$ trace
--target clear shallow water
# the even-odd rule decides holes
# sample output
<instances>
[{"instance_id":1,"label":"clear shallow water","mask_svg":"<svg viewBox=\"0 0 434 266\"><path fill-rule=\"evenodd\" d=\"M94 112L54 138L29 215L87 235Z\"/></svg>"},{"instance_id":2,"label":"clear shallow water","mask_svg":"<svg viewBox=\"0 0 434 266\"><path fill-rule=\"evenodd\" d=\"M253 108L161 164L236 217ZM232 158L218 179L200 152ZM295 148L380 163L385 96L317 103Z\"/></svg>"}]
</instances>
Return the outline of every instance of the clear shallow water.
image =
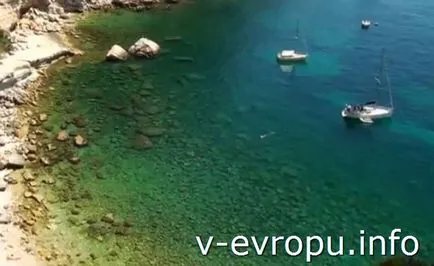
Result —
<instances>
[{"instance_id":1,"label":"clear shallow water","mask_svg":"<svg viewBox=\"0 0 434 266\"><path fill-rule=\"evenodd\" d=\"M431 207L433 179L433 120L428 115L433 107L429 99L434 95L431 72L434 35L430 20L432 4L425 1L410 3L391 1L336 1L329 2L277 1L262 4L257 1L219 1L179 7L170 12L98 14L81 24L87 53L83 65L55 73L50 85L56 88L47 102L53 134L77 116L82 116L87 124L77 132L89 137L90 147L69 151L80 156L80 164L59 163L49 170L59 181L54 194L60 198L57 210L61 228L68 228L75 246L97 255L96 265L305 265L304 257L290 258L286 256L235 258L226 250L213 249L209 256L201 257L194 237L212 235L227 242L235 235L345 235L350 245L356 245L359 230L364 229L371 235L390 232L396 226L420 238L423 255L428 256L433 238L431 228L434 218ZM340 110L346 102L368 100L375 96L373 75L379 62L379 54L382 47L387 49L397 111L391 123L348 126L340 118ZM103 57L112 44L117 43L127 47L142 35L158 41L168 53L155 60L110 64L90 59ZM294 73L282 72L274 60L276 51L293 45L291 35L299 18L312 56L308 64L296 66ZM163 136L151 138L155 147L149 150L136 149L137 133L151 127L164 127L167 131ZM370 265L372 258L352 257L330 258L325 256L316 259L313 265ZM134 225L126 236L117 228L93 222L111 211L118 221L130 220ZM359 29L359 22L367 16L381 25L365 32ZM182 35L184 42L163 42L164 36ZM195 63L173 61L172 56L192 56ZM80 225L73 219L93 221L91 226ZM71 220L71 208L78 208L81 212ZM259 135L276 132L263 140ZM108 254L115 248L117 255Z\"/></svg>"}]
</instances>

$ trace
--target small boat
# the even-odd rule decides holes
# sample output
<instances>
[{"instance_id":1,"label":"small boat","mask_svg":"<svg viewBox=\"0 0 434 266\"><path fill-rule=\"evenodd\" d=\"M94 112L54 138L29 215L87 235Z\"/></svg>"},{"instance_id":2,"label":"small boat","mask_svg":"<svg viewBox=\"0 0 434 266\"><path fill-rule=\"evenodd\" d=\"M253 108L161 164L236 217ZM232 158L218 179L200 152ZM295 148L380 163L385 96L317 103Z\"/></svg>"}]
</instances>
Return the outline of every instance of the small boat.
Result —
<instances>
[{"instance_id":1,"label":"small boat","mask_svg":"<svg viewBox=\"0 0 434 266\"><path fill-rule=\"evenodd\" d=\"M357 119L364 123L373 123L375 119L390 118L393 114L393 107L377 105L376 101L370 101L363 104L358 104L353 106L351 105L346 105L345 109L342 112L342 117L348 119Z\"/></svg>"},{"instance_id":2,"label":"small boat","mask_svg":"<svg viewBox=\"0 0 434 266\"><path fill-rule=\"evenodd\" d=\"M361 28L364 29L368 29L370 27L371 23L369 20L362 20L361 23Z\"/></svg>"},{"instance_id":3,"label":"small boat","mask_svg":"<svg viewBox=\"0 0 434 266\"><path fill-rule=\"evenodd\" d=\"M307 52L304 53L291 49L292 50L283 50L277 53L276 58L279 63L283 63L302 62L307 60L308 54ZM297 20L297 24L296 33L295 39L299 39L300 35L299 27L299 23ZM306 51L307 51L307 47L306 43L304 39L302 39L302 41L305 47Z\"/></svg>"},{"instance_id":4,"label":"small boat","mask_svg":"<svg viewBox=\"0 0 434 266\"><path fill-rule=\"evenodd\" d=\"M277 59L282 62L282 61L287 62L297 62L304 61L307 59L308 55L303 53L298 53L294 50L283 50L277 54Z\"/></svg>"},{"instance_id":5,"label":"small boat","mask_svg":"<svg viewBox=\"0 0 434 266\"><path fill-rule=\"evenodd\" d=\"M380 105L375 101L369 101L363 104L349 105L347 104L341 112L341 116L345 119L357 119L364 123L373 123L374 120L392 117L394 110L393 102L390 84L389 78L387 73L384 48L382 51L382 67L381 71L385 76L389 94L389 105ZM380 86L382 85L380 80L378 78L374 78Z\"/></svg>"}]
</instances>

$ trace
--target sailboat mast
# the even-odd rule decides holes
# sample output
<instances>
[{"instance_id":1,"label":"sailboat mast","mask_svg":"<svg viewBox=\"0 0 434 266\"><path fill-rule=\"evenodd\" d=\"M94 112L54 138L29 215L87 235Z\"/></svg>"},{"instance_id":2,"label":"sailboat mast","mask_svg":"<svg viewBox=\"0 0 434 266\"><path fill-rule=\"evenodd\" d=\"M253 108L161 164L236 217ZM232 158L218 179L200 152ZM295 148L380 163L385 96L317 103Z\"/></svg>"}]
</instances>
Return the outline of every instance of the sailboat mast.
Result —
<instances>
[{"instance_id":1,"label":"sailboat mast","mask_svg":"<svg viewBox=\"0 0 434 266\"><path fill-rule=\"evenodd\" d=\"M392 94L391 89L390 80L388 74L386 63L385 49L383 47L382 54L382 69L384 73L385 77L386 75L386 80L388 88L389 94L389 99L391 108L393 108L394 107Z\"/></svg>"},{"instance_id":2,"label":"sailboat mast","mask_svg":"<svg viewBox=\"0 0 434 266\"><path fill-rule=\"evenodd\" d=\"M301 38L301 40L300 40L302 43L304 47L305 53L308 54L308 49L306 41L300 33L300 25L299 20L297 20L296 33L296 37L297 39Z\"/></svg>"},{"instance_id":3,"label":"sailboat mast","mask_svg":"<svg viewBox=\"0 0 434 266\"><path fill-rule=\"evenodd\" d=\"M296 31L296 38L299 38L300 37L299 24L299 20L297 20Z\"/></svg>"}]
</instances>

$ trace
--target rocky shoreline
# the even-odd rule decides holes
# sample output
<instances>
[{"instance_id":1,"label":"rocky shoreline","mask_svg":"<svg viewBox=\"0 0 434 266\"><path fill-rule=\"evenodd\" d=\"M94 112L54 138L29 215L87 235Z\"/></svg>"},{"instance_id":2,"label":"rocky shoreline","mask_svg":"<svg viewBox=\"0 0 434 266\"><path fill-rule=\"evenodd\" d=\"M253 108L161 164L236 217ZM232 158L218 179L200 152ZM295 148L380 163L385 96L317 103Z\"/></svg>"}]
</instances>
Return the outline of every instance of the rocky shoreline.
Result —
<instances>
[{"instance_id":1,"label":"rocky shoreline","mask_svg":"<svg viewBox=\"0 0 434 266\"><path fill-rule=\"evenodd\" d=\"M16 24L13 31L8 33L8 38L11 44L9 51L1 55L0 64L0 188L0 229L3 244L1 248L0 265L42 265L36 254L36 249L29 236L31 232L22 231L23 224L30 221L22 218L18 211L22 201L24 186L21 174L17 175L14 170L18 168L25 168L28 162L33 162L37 159L34 152L40 147L29 138L31 119L35 117L40 120L46 119L45 114L34 114L30 112L22 113L22 105L37 105L34 95L31 94L30 85L37 81L39 77L44 76L44 72L47 66L57 60L80 54L80 52L70 48L61 42L62 36L62 28L73 23L70 16L65 14L47 13L31 8ZM36 202L42 200L37 196L33 198ZM35 214L40 211L36 208L32 209Z\"/></svg>"},{"instance_id":2,"label":"rocky shoreline","mask_svg":"<svg viewBox=\"0 0 434 266\"><path fill-rule=\"evenodd\" d=\"M6 14L8 18L15 17L9 12L17 12L16 21L6 18L6 23L0 19L0 27L7 37L10 43L10 49L0 55L0 242L0 265L4 266L13 265L44 265L46 261L57 254L47 254L37 248L30 235L36 235L33 225L39 218L47 215L48 209L43 198L38 194L37 183L28 166L37 163L44 165L50 164L47 158L38 156L40 150L50 150L49 146L45 147L43 143L38 142L38 134L44 134L33 127L42 124L47 118L46 114L31 110L38 110L38 92L30 88L39 85L39 81L46 76L45 71L48 66L57 61L64 59L69 63L70 57L82 55L81 51L75 49L67 42L66 33L73 29L75 21L70 12L82 12L87 10L120 7L128 7L136 10L149 9L157 3L153 0L125 1L109 1L104 0L95 2L66 1L62 6L55 2L38 3L32 6L15 6L8 4L0 3L0 16ZM134 55L147 57L152 56L155 51L146 46L142 49L136 45L143 45L152 41L142 38L127 51L135 48ZM115 45L107 55L107 60L126 60L128 53L120 47ZM178 1L169 1L164 6L173 3ZM50 182L50 180L42 180L42 182Z\"/></svg>"},{"instance_id":3,"label":"rocky shoreline","mask_svg":"<svg viewBox=\"0 0 434 266\"><path fill-rule=\"evenodd\" d=\"M58 15L63 18L63 16L68 16L69 13L81 13L94 10L108 10L118 8L125 8L137 11L143 11L158 8L170 9L173 4L178 4L181 0L85 0L65 0L61 1L49 0L25 1L9 0L0 0L0 30L9 32L14 30L16 28L17 24L21 22L24 16L28 13L29 9L37 9L51 15ZM181 2L185 3L193 0L184 0Z\"/></svg>"}]
</instances>

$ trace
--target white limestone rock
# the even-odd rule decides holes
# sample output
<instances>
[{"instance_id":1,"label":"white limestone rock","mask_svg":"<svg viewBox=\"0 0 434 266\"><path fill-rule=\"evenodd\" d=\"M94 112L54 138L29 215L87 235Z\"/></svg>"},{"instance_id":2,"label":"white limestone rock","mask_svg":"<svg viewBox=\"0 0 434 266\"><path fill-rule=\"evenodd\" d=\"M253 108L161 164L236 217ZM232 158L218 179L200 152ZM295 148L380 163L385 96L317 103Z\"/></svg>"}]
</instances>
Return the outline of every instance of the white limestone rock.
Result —
<instances>
[{"instance_id":1,"label":"white limestone rock","mask_svg":"<svg viewBox=\"0 0 434 266\"><path fill-rule=\"evenodd\" d=\"M106 60L109 61L124 61L128 59L128 53L125 49L120 46L116 44L111 47L106 56Z\"/></svg>"},{"instance_id":2,"label":"white limestone rock","mask_svg":"<svg viewBox=\"0 0 434 266\"><path fill-rule=\"evenodd\" d=\"M132 55L139 57L151 58L159 54L160 50L160 46L155 42L149 39L145 38L140 38L137 42L128 49L128 52Z\"/></svg>"}]
</instances>

